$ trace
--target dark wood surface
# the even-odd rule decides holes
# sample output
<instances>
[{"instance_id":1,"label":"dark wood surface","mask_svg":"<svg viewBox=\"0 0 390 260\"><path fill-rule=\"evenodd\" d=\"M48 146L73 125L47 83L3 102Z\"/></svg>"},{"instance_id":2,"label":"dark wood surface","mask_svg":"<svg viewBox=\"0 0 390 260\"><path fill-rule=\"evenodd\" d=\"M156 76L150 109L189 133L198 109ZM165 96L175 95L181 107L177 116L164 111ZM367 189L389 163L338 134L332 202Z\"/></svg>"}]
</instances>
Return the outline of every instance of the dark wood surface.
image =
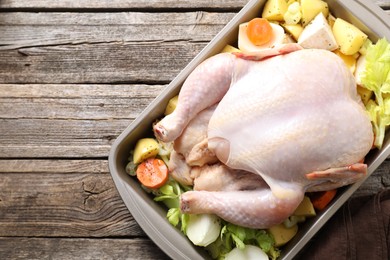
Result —
<instances>
[{"instance_id":1,"label":"dark wood surface","mask_svg":"<svg viewBox=\"0 0 390 260\"><path fill-rule=\"evenodd\" d=\"M163 259L167 258L161 250L153 244L134 220L119 196L109 173L107 159L111 145L115 139L132 121L239 10L248 1L244 0L196 1L147 0L78 1L74 0L0 0L0 259ZM367 181L357 192L355 196L377 193L382 188L390 186L390 160L388 159ZM390 2L386 0L375 0L385 10L390 10Z\"/></svg>"}]
</instances>

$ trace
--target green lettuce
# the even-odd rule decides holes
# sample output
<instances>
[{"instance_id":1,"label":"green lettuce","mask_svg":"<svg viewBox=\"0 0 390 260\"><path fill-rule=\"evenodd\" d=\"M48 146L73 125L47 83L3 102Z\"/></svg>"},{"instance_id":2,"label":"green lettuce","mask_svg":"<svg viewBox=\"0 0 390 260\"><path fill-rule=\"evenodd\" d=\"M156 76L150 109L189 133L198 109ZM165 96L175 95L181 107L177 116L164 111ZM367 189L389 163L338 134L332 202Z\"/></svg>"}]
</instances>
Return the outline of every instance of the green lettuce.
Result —
<instances>
[{"instance_id":1,"label":"green lettuce","mask_svg":"<svg viewBox=\"0 0 390 260\"><path fill-rule=\"evenodd\" d=\"M365 57L366 61L364 70L360 74L362 86L372 91L375 95L374 100L371 100L365 105L371 119L375 136L374 146L380 149L382 146L387 126L390 124L390 44L384 37L375 44L370 43L368 44Z\"/></svg>"},{"instance_id":2,"label":"green lettuce","mask_svg":"<svg viewBox=\"0 0 390 260\"><path fill-rule=\"evenodd\" d=\"M219 239L207 246L206 249L209 252L213 259L224 259L225 255L236 247L243 249L247 245L258 245L264 252L268 254L271 259L276 259L280 254L280 250L274 247L274 240L272 236L264 230L259 230L242 227L221 220L223 224ZM154 200L165 204L168 208L167 217L168 221L174 226L180 229L186 235L186 230L189 219L189 214L185 214L180 211L179 206L180 195L186 191L191 190L191 187L182 185L171 178L165 185L156 190L152 190L151 192L154 196Z\"/></svg>"}]
</instances>

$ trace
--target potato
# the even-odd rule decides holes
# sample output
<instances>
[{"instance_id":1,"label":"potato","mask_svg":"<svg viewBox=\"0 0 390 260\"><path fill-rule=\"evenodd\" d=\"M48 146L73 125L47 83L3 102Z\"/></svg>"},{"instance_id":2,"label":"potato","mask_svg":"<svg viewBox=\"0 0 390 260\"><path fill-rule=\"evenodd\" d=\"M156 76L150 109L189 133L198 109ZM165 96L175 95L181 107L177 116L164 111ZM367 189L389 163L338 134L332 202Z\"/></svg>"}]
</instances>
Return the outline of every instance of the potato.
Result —
<instances>
[{"instance_id":1,"label":"potato","mask_svg":"<svg viewBox=\"0 0 390 260\"><path fill-rule=\"evenodd\" d=\"M276 225L268 229L268 231L273 237L275 241L275 247L277 247L281 246L285 244L289 241L295 236L298 231L298 227L299 226L295 225L290 228L286 228L284 224L282 223L283 224Z\"/></svg>"},{"instance_id":2,"label":"potato","mask_svg":"<svg viewBox=\"0 0 390 260\"><path fill-rule=\"evenodd\" d=\"M299 2L293 2L292 4L288 5L287 11L285 13L283 17L286 24L298 24L300 21L302 16L301 9Z\"/></svg>"},{"instance_id":3,"label":"potato","mask_svg":"<svg viewBox=\"0 0 390 260\"><path fill-rule=\"evenodd\" d=\"M328 17L328 23L330 26L332 28L336 19L336 17L335 17L331 14L329 14Z\"/></svg>"},{"instance_id":4,"label":"potato","mask_svg":"<svg viewBox=\"0 0 390 260\"><path fill-rule=\"evenodd\" d=\"M222 53L230 53L237 52L241 52L240 50L230 45L226 45L221 52Z\"/></svg>"},{"instance_id":5,"label":"potato","mask_svg":"<svg viewBox=\"0 0 390 260\"><path fill-rule=\"evenodd\" d=\"M294 3L295 2L299 2L299 0L287 0L287 4L288 6Z\"/></svg>"},{"instance_id":6,"label":"potato","mask_svg":"<svg viewBox=\"0 0 390 260\"><path fill-rule=\"evenodd\" d=\"M297 41L299 37L303 30L303 29L302 25L298 24L284 24L282 25L288 33L292 35L293 38Z\"/></svg>"},{"instance_id":7,"label":"potato","mask_svg":"<svg viewBox=\"0 0 390 260\"><path fill-rule=\"evenodd\" d=\"M268 0L265 5L262 13L262 17L265 18L270 21L283 21L283 18L284 14L287 10L288 6L286 1L284 0Z\"/></svg>"},{"instance_id":8,"label":"potato","mask_svg":"<svg viewBox=\"0 0 390 260\"><path fill-rule=\"evenodd\" d=\"M373 95L373 91L370 90L366 88L359 85L357 85L357 91L361 98L363 103L365 104L363 105L367 105L367 104Z\"/></svg>"},{"instance_id":9,"label":"potato","mask_svg":"<svg viewBox=\"0 0 390 260\"><path fill-rule=\"evenodd\" d=\"M334 23L332 31L339 46L340 46L340 50L343 54L348 55L353 55L357 53L363 45L368 37L368 36L355 26L348 22L340 18L337 18Z\"/></svg>"},{"instance_id":10,"label":"potato","mask_svg":"<svg viewBox=\"0 0 390 260\"><path fill-rule=\"evenodd\" d=\"M329 13L329 9L327 3L321 0L301 0L301 7L302 17L301 22L302 20L302 25L305 26L312 20L321 12L323 13L325 17L327 17Z\"/></svg>"},{"instance_id":11,"label":"potato","mask_svg":"<svg viewBox=\"0 0 390 260\"><path fill-rule=\"evenodd\" d=\"M168 101L168 103L164 113L166 115L171 114L175 109L177 105L178 100L178 96L176 96L172 98Z\"/></svg>"},{"instance_id":12,"label":"potato","mask_svg":"<svg viewBox=\"0 0 390 260\"><path fill-rule=\"evenodd\" d=\"M338 55L344 62L353 74L355 72L356 66L356 59L354 55L347 55L343 54L340 50L335 50L334 53Z\"/></svg>"},{"instance_id":13,"label":"potato","mask_svg":"<svg viewBox=\"0 0 390 260\"><path fill-rule=\"evenodd\" d=\"M140 163L148 158L154 157L158 154L159 150L159 145L157 141L155 139L151 138L145 138L138 140L135 147L133 157L133 162L134 164L138 164Z\"/></svg>"},{"instance_id":14,"label":"potato","mask_svg":"<svg viewBox=\"0 0 390 260\"><path fill-rule=\"evenodd\" d=\"M296 216L300 216L311 217L316 216L316 213L312 203L311 202L309 197L305 196L304 197L304 198L300 204L297 208L292 215Z\"/></svg>"}]
</instances>

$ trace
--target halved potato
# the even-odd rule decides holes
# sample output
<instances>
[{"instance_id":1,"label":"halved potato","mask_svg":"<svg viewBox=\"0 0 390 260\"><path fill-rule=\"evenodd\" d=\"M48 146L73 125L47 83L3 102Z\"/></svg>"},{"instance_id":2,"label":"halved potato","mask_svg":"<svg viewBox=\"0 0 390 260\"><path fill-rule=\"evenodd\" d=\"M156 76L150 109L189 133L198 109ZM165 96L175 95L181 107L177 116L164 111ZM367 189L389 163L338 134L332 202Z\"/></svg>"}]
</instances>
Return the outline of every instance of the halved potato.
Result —
<instances>
[{"instance_id":1,"label":"halved potato","mask_svg":"<svg viewBox=\"0 0 390 260\"><path fill-rule=\"evenodd\" d=\"M288 6L286 1L284 0L268 0L265 5L262 13L262 17L265 18L270 21L281 21L285 20L283 18L284 14L287 10Z\"/></svg>"},{"instance_id":2,"label":"halved potato","mask_svg":"<svg viewBox=\"0 0 390 260\"><path fill-rule=\"evenodd\" d=\"M325 17L327 17L329 13L329 9L327 3L321 0L301 0L301 7L302 17L301 22L302 20L302 25L305 26L312 20L321 12L323 13Z\"/></svg>"},{"instance_id":3,"label":"halved potato","mask_svg":"<svg viewBox=\"0 0 390 260\"><path fill-rule=\"evenodd\" d=\"M275 247L277 247L281 246L285 244L289 241L295 236L298 231L298 227L299 226L295 225L290 228L284 227L286 226L282 223L283 224L276 225L268 229L268 232L273 236L275 243Z\"/></svg>"},{"instance_id":4,"label":"halved potato","mask_svg":"<svg viewBox=\"0 0 390 260\"><path fill-rule=\"evenodd\" d=\"M309 197L308 196L304 196L304 198L293 214L295 216L300 216L311 217L316 216L316 213L312 203L311 202Z\"/></svg>"},{"instance_id":5,"label":"halved potato","mask_svg":"<svg viewBox=\"0 0 390 260\"><path fill-rule=\"evenodd\" d=\"M155 139L151 138L143 138L137 141L134 151L133 160L133 164L138 164L145 160L149 158L154 157L158 154L159 149L159 145L157 141Z\"/></svg>"},{"instance_id":6,"label":"halved potato","mask_svg":"<svg viewBox=\"0 0 390 260\"><path fill-rule=\"evenodd\" d=\"M356 54L363 45L368 37L368 36L355 26L348 22L340 18L337 18L333 26L333 33L342 53L346 55L352 55Z\"/></svg>"},{"instance_id":7,"label":"halved potato","mask_svg":"<svg viewBox=\"0 0 390 260\"><path fill-rule=\"evenodd\" d=\"M171 114L175 109L177 105L178 101L178 95L174 97L169 100L165 110L164 114L167 115Z\"/></svg>"},{"instance_id":8,"label":"halved potato","mask_svg":"<svg viewBox=\"0 0 390 260\"><path fill-rule=\"evenodd\" d=\"M301 24L284 24L282 25L289 34L297 41L299 37L303 30L303 28Z\"/></svg>"}]
</instances>

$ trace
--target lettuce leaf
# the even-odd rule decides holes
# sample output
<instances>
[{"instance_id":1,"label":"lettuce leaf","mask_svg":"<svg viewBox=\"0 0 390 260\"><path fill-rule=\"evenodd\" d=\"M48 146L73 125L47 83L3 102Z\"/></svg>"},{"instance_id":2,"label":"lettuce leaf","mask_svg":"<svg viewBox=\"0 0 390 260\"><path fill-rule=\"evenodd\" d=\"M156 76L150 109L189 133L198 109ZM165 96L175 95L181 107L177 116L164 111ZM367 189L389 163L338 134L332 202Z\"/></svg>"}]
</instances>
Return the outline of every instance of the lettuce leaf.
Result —
<instances>
[{"instance_id":1,"label":"lettuce leaf","mask_svg":"<svg viewBox=\"0 0 390 260\"><path fill-rule=\"evenodd\" d=\"M390 44L384 37L375 44L370 43L367 47L367 51L365 57L366 61L364 70L362 71L360 75L362 86L374 92L375 100L371 100L366 104L366 108L370 116L373 125L373 129L375 136L374 146L380 149L382 146L385 135L386 128L390 123L390 97L385 94L390 94Z\"/></svg>"},{"instance_id":2,"label":"lettuce leaf","mask_svg":"<svg viewBox=\"0 0 390 260\"><path fill-rule=\"evenodd\" d=\"M243 248L247 245L255 245L261 248L264 252L268 254L271 259L276 259L280 254L280 250L274 247L274 240L272 236L264 230L251 229L239 226L223 221L222 220L223 226L221 230L219 239L207 246L206 249L210 254L213 259L223 259L226 254L236 247ZM168 221L174 226L180 229L185 235L187 230L187 226L189 219L189 214L182 213L179 208L179 200L181 194L191 189L191 187L182 185L171 178L165 185L156 190L152 190L151 192L154 196L154 200L165 204L168 208L167 217Z\"/></svg>"}]
</instances>

